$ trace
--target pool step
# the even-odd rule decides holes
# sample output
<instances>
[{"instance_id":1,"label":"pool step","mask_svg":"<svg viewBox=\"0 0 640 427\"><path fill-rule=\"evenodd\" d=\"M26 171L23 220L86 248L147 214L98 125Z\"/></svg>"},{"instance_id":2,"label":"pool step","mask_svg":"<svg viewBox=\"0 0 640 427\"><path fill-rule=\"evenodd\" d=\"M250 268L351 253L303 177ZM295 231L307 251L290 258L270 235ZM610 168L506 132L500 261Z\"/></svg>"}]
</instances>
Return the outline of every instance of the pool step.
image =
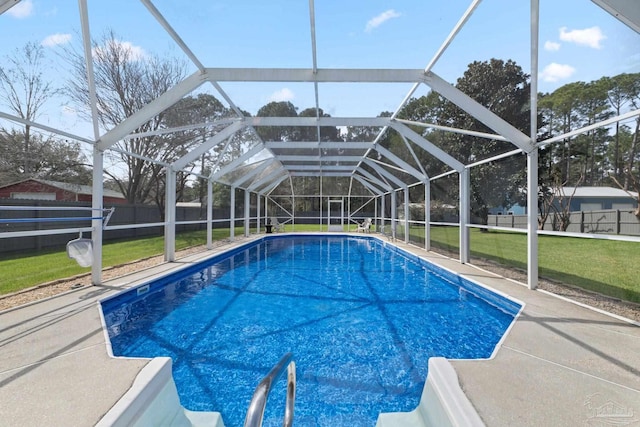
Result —
<instances>
[{"instance_id":1,"label":"pool step","mask_svg":"<svg viewBox=\"0 0 640 427\"><path fill-rule=\"evenodd\" d=\"M380 413L375 427L429 427L433 426L444 427L454 426L477 427L485 425L466 396L460 388L456 372L446 358L433 357L428 360L428 374L418 407L410 412Z\"/></svg>"},{"instance_id":2,"label":"pool step","mask_svg":"<svg viewBox=\"0 0 640 427\"><path fill-rule=\"evenodd\" d=\"M181 406L175 384L172 375L172 363L171 358L163 357L155 357L139 373L130 389L98 423L95 427L145 427L149 426L186 427L225 427L219 412L196 412L187 410Z\"/></svg>"}]
</instances>

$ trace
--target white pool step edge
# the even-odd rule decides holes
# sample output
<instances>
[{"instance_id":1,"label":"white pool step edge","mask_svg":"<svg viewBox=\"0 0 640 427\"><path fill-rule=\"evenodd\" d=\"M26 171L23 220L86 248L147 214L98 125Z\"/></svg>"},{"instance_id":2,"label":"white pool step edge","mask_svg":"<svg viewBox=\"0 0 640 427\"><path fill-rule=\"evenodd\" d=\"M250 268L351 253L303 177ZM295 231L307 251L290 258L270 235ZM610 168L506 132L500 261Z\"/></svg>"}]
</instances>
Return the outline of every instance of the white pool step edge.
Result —
<instances>
[{"instance_id":1,"label":"white pool step edge","mask_svg":"<svg viewBox=\"0 0 640 427\"><path fill-rule=\"evenodd\" d=\"M162 357L155 357L138 374L132 386L127 392L98 423L95 427L141 427L145 426L190 427L225 427L219 412L196 412L185 409L180 404L176 386L172 376L172 358ZM375 427L481 426L485 425L459 386L457 374L448 359L435 357L429 359L429 371L418 407L410 412L380 413Z\"/></svg>"},{"instance_id":2,"label":"white pool step edge","mask_svg":"<svg viewBox=\"0 0 640 427\"><path fill-rule=\"evenodd\" d=\"M132 386L125 394L107 413L96 425L96 427L141 427L156 426L179 427L225 427L219 412L196 412L187 410L181 406L175 383L172 376L172 359L167 357L155 357L138 374Z\"/></svg>"},{"instance_id":3,"label":"white pool step edge","mask_svg":"<svg viewBox=\"0 0 640 427\"><path fill-rule=\"evenodd\" d=\"M453 367L447 359L440 357L431 357L428 362L428 373L418 407L410 412L380 413L375 427L427 427L436 426L440 427L459 426L472 427L485 425L473 406L460 387L457 375Z\"/></svg>"}]
</instances>

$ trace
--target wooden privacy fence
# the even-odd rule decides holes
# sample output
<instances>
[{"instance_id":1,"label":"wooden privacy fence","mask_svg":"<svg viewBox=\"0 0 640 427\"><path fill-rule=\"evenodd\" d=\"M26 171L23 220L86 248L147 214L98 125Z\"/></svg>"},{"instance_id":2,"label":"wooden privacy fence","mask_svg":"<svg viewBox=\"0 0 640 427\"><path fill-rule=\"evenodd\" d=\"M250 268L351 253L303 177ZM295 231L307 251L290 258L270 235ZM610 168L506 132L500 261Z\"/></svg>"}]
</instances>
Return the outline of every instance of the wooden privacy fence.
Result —
<instances>
[{"instance_id":1,"label":"wooden privacy fence","mask_svg":"<svg viewBox=\"0 0 640 427\"><path fill-rule=\"evenodd\" d=\"M619 235L640 236L640 219L634 215L633 210L599 210L597 211L585 211L571 212L569 218L569 225L566 232L597 234L608 234ZM488 215L488 225L501 227L526 229L527 225L527 215ZM544 225L543 230L553 231L553 216L550 215Z\"/></svg>"}]
</instances>

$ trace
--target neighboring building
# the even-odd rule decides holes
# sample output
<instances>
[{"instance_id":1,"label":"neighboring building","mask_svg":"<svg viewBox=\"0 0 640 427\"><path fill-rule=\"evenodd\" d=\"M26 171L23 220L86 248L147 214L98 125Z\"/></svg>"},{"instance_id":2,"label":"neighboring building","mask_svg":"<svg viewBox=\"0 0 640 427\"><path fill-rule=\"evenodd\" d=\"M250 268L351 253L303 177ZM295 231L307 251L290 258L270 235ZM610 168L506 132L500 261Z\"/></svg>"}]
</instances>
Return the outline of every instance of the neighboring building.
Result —
<instances>
[{"instance_id":1,"label":"neighboring building","mask_svg":"<svg viewBox=\"0 0 640 427\"><path fill-rule=\"evenodd\" d=\"M71 184L53 181L38 179L28 179L23 181L10 184L0 187L0 198L59 201L69 201L92 202L92 187L87 185ZM128 203L126 199L120 192L105 189L103 196L104 203L113 204L121 204Z\"/></svg>"},{"instance_id":2,"label":"neighboring building","mask_svg":"<svg viewBox=\"0 0 640 427\"><path fill-rule=\"evenodd\" d=\"M570 206L570 211L587 211L610 210L629 210L636 209L638 205L638 194L634 192L627 192L619 188L605 187L562 187L562 196L565 204L571 197Z\"/></svg>"},{"instance_id":3,"label":"neighboring building","mask_svg":"<svg viewBox=\"0 0 640 427\"><path fill-rule=\"evenodd\" d=\"M492 208L489 209L489 214L494 215L523 215L527 214L526 207L518 204L515 204L508 208L506 208L501 206Z\"/></svg>"}]
</instances>

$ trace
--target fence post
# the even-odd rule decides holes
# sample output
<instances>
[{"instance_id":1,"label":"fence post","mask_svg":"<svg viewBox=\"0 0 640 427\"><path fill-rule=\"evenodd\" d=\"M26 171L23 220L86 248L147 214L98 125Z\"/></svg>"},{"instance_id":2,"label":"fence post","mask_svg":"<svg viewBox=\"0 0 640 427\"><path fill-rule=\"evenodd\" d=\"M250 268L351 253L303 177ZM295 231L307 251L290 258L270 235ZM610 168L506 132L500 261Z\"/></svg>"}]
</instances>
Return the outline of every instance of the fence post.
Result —
<instances>
[{"instance_id":1,"label":"fence post","mask_svg":"<svg viewBox=\"0 0 640 427\"><path fill-rule=\"evenodd\" d=\"M619 209L616 209L616 234L619 235L621 230L621 213Z\"/></svg>"}]
</instances>

